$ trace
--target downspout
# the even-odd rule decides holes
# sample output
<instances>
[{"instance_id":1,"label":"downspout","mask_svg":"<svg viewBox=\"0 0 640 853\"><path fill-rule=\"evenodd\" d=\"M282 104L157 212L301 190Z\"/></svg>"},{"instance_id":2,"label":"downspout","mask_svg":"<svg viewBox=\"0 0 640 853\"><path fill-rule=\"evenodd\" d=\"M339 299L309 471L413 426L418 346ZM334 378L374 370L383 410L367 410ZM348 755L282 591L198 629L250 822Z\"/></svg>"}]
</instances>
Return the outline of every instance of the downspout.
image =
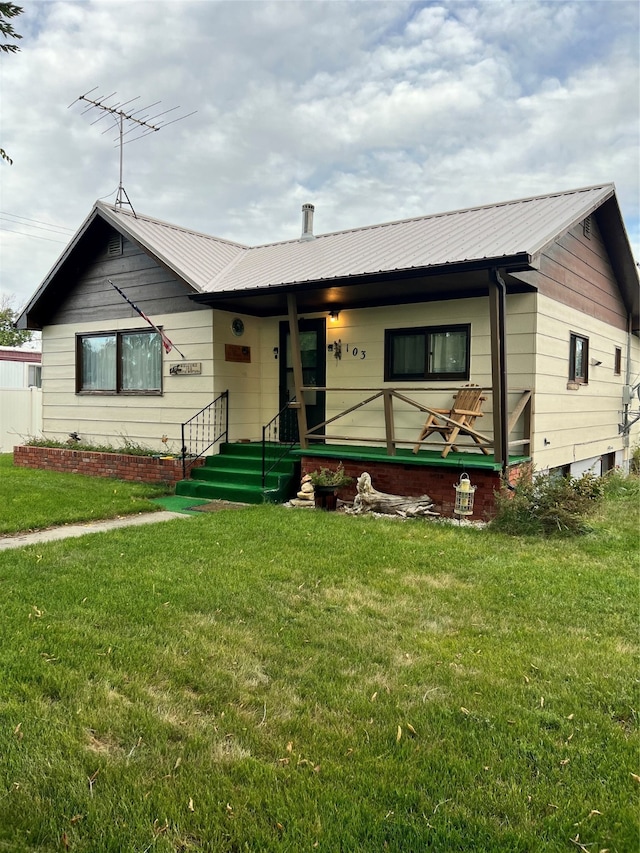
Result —
<instances>
[{"instance_id":1,"label":"downspout","mask_svg":"<svg viewBox=\"0 0 640 853\"><path fill-rule=\"evenodd\" d=\"M623 470L625 474L629 474L630 466L630 457L629 453L630 441L630 426L629 422L631 381L631 349L632 327L632 316L629 312L627 322L626 357L625 380L625 386L628 391L624 398L623 405L622 430L623 462Z\"/></svg>"},{"instance_id":2,"label":"downspout","mask_svg":"<svg viewBox=\"0 0 640 853\"><path fill-rule=\"evenodd\" d=\"M500 463L503 477L505 478L509 463L508 392L506 355L506 285L496 268L491 268L491 282L495 286L494 295L494 307L492 311L492 321L493 345L498 349L492 362L493 384L494 390L494 426L495 460ZM495 399L495 390L499 399Z\"/></svg>"}]
</instances>

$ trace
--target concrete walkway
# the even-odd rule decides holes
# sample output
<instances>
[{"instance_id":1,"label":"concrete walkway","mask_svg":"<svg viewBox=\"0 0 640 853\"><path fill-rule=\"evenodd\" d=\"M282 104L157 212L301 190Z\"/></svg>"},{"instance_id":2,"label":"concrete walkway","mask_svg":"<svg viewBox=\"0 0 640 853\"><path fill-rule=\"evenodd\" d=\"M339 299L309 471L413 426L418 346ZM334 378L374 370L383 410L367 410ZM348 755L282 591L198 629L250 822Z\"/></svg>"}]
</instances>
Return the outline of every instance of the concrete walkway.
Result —
<instances>
[{"instance_id":1,"label":"concrete walkway","mask_svg":"<svg viewBox=\"0 0 640 853\"><path fill-rule=\"evenodd\" d=\"M183 513L164 511L153 513L146 513L137 515L57 527L33 532L0 538L0 551L22 547L30 545L56 541L114 529L166 521L178 518L189 518L190 516Z\"/></svg>"}]
</instances>

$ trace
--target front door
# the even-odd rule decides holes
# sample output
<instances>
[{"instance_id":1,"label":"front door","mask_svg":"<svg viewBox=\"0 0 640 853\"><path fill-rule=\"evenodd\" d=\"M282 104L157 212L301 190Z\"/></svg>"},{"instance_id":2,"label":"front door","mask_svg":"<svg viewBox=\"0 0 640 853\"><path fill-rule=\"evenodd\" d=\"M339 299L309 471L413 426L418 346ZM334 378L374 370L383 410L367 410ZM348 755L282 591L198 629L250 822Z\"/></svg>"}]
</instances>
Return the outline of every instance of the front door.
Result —
<instances>
[{"instance_id":1,"label":"front door","mask_svg":"<svg viewBox=\"0 0 640 853\"><path fill-rule=\"evenodd\" d=\"M326 338L324 318L309 320L299 320L299 329L303 382L305 387L324 387L326 383ZM280 410L295 397L295 389L291 340L289 329L289 323L285 321L280 323ZM305 400L307 423L308 429L321 423L326 419L325 408L326 393L322 391L305 391ZM280 441L299 441L296 410L288 409L282 413L280 427Z\"/></svg>"}]
</instances>

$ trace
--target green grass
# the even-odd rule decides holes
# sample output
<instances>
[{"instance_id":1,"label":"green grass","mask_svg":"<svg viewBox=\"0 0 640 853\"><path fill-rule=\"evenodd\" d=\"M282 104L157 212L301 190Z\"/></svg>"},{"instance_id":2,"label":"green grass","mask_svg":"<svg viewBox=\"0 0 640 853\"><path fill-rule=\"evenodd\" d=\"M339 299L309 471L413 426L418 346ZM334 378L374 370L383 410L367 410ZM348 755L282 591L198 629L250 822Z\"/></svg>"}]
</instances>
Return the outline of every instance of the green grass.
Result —
<instances>
[{"instance_id":1,"label":"green grass","mask_svg":"<svg viewBox=\"0 0 640 853\"><path fill-rule=\"evenodd\" d=\"M607 502L588 535L573 540L521 538L430 522L399 522L265 506L218 513L0 553L0 851L332 851L576 851L630 853L638 849L638 617L638 494L622 492Z\"/></svg>"},{"instance_id":2,"label":"green grass","mask_svg":"<svg viewBox=\"0 0 640 853\"><path fill-rule=\"evenodd\" d=\"M12 454L0 454L0 536L27 530L39 529L52 526L159 510L158 505L151 503L150 499L163 493L167 490L139 483L131 483L105 478L95 478L77 474L62 474L50 471L14 467Z\"/></svg>"}]
</instances>

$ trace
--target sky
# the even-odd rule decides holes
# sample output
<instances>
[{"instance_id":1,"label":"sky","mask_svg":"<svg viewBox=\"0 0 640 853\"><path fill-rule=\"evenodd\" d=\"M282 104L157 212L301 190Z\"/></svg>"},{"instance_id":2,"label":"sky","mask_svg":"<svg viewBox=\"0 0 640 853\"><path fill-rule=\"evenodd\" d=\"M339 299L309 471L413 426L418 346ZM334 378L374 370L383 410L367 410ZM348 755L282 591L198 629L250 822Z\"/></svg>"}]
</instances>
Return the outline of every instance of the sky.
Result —
<instances>
[{"instance_id":1,"label":"sky","mask_svg":"<svg viewBox=\"0 0 640 853\"><path fill-rule=\"evenodd\" d=\"M84 111L78 95L99 99L115 91L107 106L138 98L127 107L135 110L160 101L140 118L178 107L157 122L186 117L127 144L123 147L123 186L135 212L252 246L301 236L301 204L314 203L316 234L614 181L633 252L640 259L640 5L634 0L459 0L452 2L269 0L16 0L25 11L11 23L22 36L17 54L0 53L0 143L14 163L0 162L0 295L19 310L36 290L98 199L114 203L119 181L118 130L112 116Z\"/></svg>"}]
</instances>

